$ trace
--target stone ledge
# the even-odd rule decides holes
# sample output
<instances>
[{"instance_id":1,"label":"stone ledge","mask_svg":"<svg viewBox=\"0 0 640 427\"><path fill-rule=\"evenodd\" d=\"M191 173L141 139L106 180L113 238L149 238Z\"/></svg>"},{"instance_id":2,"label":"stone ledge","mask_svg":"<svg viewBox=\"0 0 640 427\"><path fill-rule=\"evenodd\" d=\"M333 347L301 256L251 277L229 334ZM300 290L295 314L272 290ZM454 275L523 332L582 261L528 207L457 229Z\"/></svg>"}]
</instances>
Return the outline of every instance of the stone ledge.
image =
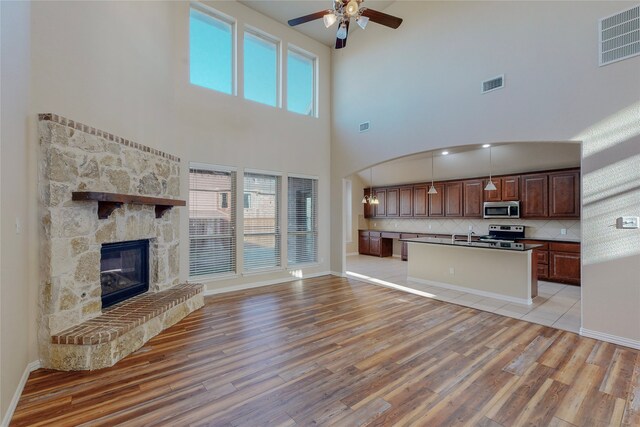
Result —
<instances>
[{"instance_id":1,"label":"stone ledge","mask_svg":"<svg viewBox=\"0 0 640 427\"><path fill-rule=\"evenodd\" d=\"M176 299L172 299L170 304L164 304L165 309L159 314L152 316L153 310L148 310L134 322L125 322L128 327L125 333L123 329L109 341L105 341L94 344L52 344L50 358L45 368L67 371L100 369L112 366L120 360L143 346L148 340L157 335L165 329L177 323L191 313L204 305L204 295L202 285L179 285L172 289L151 295L165 294L160 300L168 300L168 294L182 294ZM93 335L120 329L122 324L111 327L105 326L106 330L97 332L92 328L88 329L89 333ZM113 312L122 306L114 306L114 310L105 310ZM105 319L106 323L114 319ZM140 319L149 319L141 323ZM146 295L135 298L143 299ZM127 301L121 305L127 305ZM95 319L101 319L103 315ZM136 304L132 301L131 306Z\"/></svg>"},{"instance_id":2,"label":"stone ledge","mask_svg":"<svg viewBox=\"0 0 640 427\"><path fill-rule=\"evenodd\" d=\"M153 293L147 293L132 298L124 302L105 309L101 315L52 336L51 341L54 344L83 345L93 345L110 342L137 327L164 313L174 307L203 292L203 286L199 284L181 284L164 291Z\"/></svg>"}]
</instances>

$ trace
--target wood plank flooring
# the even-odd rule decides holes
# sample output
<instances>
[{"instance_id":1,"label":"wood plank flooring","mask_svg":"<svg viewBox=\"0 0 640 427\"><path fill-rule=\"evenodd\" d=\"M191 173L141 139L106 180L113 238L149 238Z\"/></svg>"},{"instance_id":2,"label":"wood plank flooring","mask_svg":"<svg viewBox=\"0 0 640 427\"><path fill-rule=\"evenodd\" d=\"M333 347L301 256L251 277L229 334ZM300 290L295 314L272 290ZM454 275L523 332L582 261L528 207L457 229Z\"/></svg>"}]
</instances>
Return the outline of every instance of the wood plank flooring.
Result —
<instances>
[{"instance_id":1,"label":"wood plank flooring","mask_svg":"<svg viewBox=\"0 0 640 427\"><path fill-rule=\"evenodd\" d=\"M190 425L245 426L337 425L342 426L449 426L456 425L499 426L533 425L544 426L640 426L640 351L581 337L576 334L343 278L326 276L206 298L206 306L148 342L145 346L111 368L90 372L59 372L40 369L31 374L10 425L17 426L115 426L183 426Z\"/></svg>"}]
</instances>

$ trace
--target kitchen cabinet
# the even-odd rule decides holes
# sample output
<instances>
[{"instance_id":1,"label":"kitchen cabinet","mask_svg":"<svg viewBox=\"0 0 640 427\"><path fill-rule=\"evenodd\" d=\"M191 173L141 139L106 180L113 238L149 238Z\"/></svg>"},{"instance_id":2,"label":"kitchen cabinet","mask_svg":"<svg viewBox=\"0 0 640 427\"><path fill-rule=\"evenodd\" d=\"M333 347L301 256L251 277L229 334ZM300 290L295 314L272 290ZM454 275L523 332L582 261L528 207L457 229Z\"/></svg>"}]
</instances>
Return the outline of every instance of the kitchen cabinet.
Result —
<instances>
[{"instance_id":1,"label":"kitchen cabinet","mask_svg":"<svg viewBox=\"0 0 640 427\"><path fill-rule=\"evenodd\" d=\"M401 242L401 260L403 261L407 261L408 259L408 243L406 242ZM419 236L418 234L408 233L402 233L400 236L401 239L413 238L417 238Z\"/></svg>"},{"instance_id":2,"label":"kitchen cabinet","mask_svg":"<svg viewBox=\"0 0 640 427\"><path fill-rule=\"evenodd\" d=\"M502 182L501 178L492 178L492 181L496 187L496 190L484 191L484 202L497 202L502 201ZM483 181L483 189L488 184L489 180L487 179Z\"/></svg>"},{"instance_id":3,"label":"kitchen cabinet","mask_svg":"<svg viewBox=\"0 0 640 427\"><path fill-rule=\"evenodd\" d=\"M386 216L386 201L387 189L386 188L382 189L374 189L374 193L377 198L379 203L375 205L374 212L374 217L382 217Z\"/></svg>"},{"instance_id":4,"label":"kitchen cabinet","mask_svg":"<svg viewBox=\"0 0 640 427\"><path fill-rule=\"evenodd\" d=\"M459 217L463 216L463 181L455 181L453 182L445 182L445 217Z\"/></svg>"},{"instance_id":5,"label":"kitchen cabinet","mask_svg":"<svg viewBox=\"0 0 640 427\"><path fill-rule=\"evenodd\" d=\"M366 204L363 204L364 213L364 217L367 218L372 218L374 215L374 206L369 203L364 203ZM372 193L370 189L364 189L364 196L368 196Z\"/></svg>"},{"instance_id":6,"label":"kitchen cabinet","mask_svg":"<svg viewBox=\"0 0 640 427\"><path fill-rule=\"evenodd\" d=\"M483 184L483 180L465 180L463 183L463 217L469 217L480 218L482 217L483 199L483 194L484 189Z\"/></svg>"},{"instance_id":7,"label":"kitchen cabinet","mask_svg":"<svg viewBox=\"0 0 640 427\"><path fill-rule=\"evenodd\" d=\"M580 214L580 170L571 170L569 171L555 172L549 174L549 217L560 218L579 218Z\"/></svg>"},{"instance_id":8,"label":"kitchen cabinet","mask_svg":"<svg viewBox=\"0 0 640 427\"><path fill-rule=\"evenodd\" d=\"M413 217L413 187L401 187L399 190L399 217Z\"/></svg>"},{"instance_id":9,"label":"kitchen cabinet","mask_svg":"<svg viewBox=\"0 0 640 427\"><path fill-rule=\"evenodd\" d=\"M580 273L581 269L580 250L580 244L576 243L559 243L553 242L549 244L549 280L569 284L580 285Z\"/></svg>"},{"instance_id":10,"label":"kitchen cabinet","mask_svg":"<svg viewBox=\"0 0 640 427\"><path fill-rule=\"evenodd\" d=\"M441 217L445 216L445 194L444 184L436 183L434 186L438 194L428 194L429 204L429 217Z\"/></svg>"},{"instance_id":11,"label":"kitchen cabinet","mask_svg":"<svg viewBox=\"0 0 640 427\"><path fill-rule=\"evenodd\" d=\"M399 217L399 188L387 188L386 195L386 217Z\"/></svg>"},{"instance_id":12,"label":"kitchen cabinet","mask_svg":"<svg viewBox=\"0 0 640 427\"><path fill-rule=\"evenodd\" d=\"M537 265L537 278L540 280L548 280L549 276L549 245L547 242L534 240L522 240L521 243L542 245L541 247L534 250L532 254L536 257Z\"/></svg>"},{"instance_id":13,"label":"kitchen cabinet","mask_svg":"<svg viewBox=\"0 0 640 427\"><path fill-rule=\"evenodd\" d=\"M359 254L364 255L369 255L370 251L370 247L369 232L367 231L360 230L359 232L358 249Z\"/></svg>"},{"instance_id":14,"label":"kitchen cabinet","mask_svg":"<svg viewBox=\"0 0 640 427\"><path fill-rule=\"evenodd\" d=\"M413 188L413 217L428 217L428 185L424 184L419 185L415 185ZM402 201L402 195L401 198Z\"/></svg>"},{"instance_id":15,"label":"kitchen cabinet","mask_svg":"<svg viewBox=\"0 0 640 427\"><path fill-rule=\"evenodd\" d=\"M521 218L525 218L548 217L548 174L529 174L521 176L521 186L520 190L521 196Z\"/></svg>"},{"instance_id":16,"label":"kitchen cabinet","mask_svg":"<svg viewBox=\"0 0 640 427\"><path fill-rule=\"evenodd\" d=\"M360 230L359 233L359 248L358 250L361 255L371 255L381 257L385 257L392 256L392 250L393 246L391 238L384 238L381 232L376 231Z\"/></svg>"},{"instance_id":17,"label":"kitchen cabinet","mask_svg":"<svg viewBox=\"0 0 640 427\"><path fill-rule=\"evenodd\" d=\"M520 180L520 176L507 176L505 177L501 177L501 191L502 201L516 201L520 200L519 196Z\"/></svg>"}]
</instances>

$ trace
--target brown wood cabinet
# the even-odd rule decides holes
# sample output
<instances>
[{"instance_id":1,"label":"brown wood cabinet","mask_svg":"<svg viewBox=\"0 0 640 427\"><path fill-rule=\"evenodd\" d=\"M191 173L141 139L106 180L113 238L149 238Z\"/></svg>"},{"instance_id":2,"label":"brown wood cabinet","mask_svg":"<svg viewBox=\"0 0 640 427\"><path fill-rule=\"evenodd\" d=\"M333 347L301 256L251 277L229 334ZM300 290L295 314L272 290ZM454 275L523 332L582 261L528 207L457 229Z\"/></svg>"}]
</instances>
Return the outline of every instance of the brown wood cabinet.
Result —
<instances>
[{"instance_id":1,"label":"brown wood cabinet","mask_svg":"<svg viewBox=\"0 0 640 427\"><path fill-rule=\"evenodd\" d=\"M413 217L413 187L401 187L399 190L399 217Z\"/></svg>"},{"instance_id":2,"label":"brown wood cabinet","mask_svg":"<svg viewBox=\"0 0 640 427\"><path fill-rule=\"evenodd\" d=\"M436 183L434 186L438 194L428 194L429 202L429 217L441 217L445 216L445 191L444 184Z\"/></svg>"},{"instance_id":3,"label":"brown wood cabinet","mask_svg":"<svg viewBox=\"0 0 640 427\"><path fill-rule=\"evenodd\" d=\"M386 210L386 205L387 205L386 201L387 189L374 189L374 193L377 198L379 203L375 205L374 212L374 217L385 217L387 213Z\"/></svg>"},{"instance_id":4,"label":"brown wood cabinet","mask_svg":"<svg viewBox=\"0 0 640 427\"><path fill-rule=\"evenodd\" d=\"M374 215L374 206L369 203L365 203L363 206L364 210L364 217L367 218L372 218ZM370 189L364 189L364 196L368 196L372 193Z\"/></svg>"},{"instance_id":5,"label":"brown wood cabinet","mask_svg":"<svg viewBox=\"0 0 640 427\"><path fill-rule=\"evenodd\" d=\"M445 216L450 217L459 217L463 216L463 182L459 181L452 182L445 182Z\"/></svg>"},{"instance_id":6,"label":"brown wood cabinet","mask_svg":"<svg viewBox=\"0 0 640 427\"><path fill-rule=\"evenodd\" d=\"M408 243L406 242L401 242L401 260L403 261L407 261L408 259ZM418 234L408 233L402 233L399 237L403 239L410 238L414 238L418 237Z\"/></svg>"},{"instance_id":7,"label":"brown wood cabinet","mask_svg":"<svg viewBox=\"0 0 640 427\"><path fill-rule=\"evenodd\" d=\"M424 184L419 185L415 185L413 188L413 217L428 217L428 185Z\"/></svg>"},{"instance_id":8,"label":"brown wood cabinet","mask_svg":"<svg viewBox=\"0 0 640 427\"><path fill-rule=\"evenodd\" d=\"M386 195L386 217L399 217L399 188L388 188Z\"/></svg>"},{"instance_id":9,"label":"brown wood cabinet","mask_svg":"<svg viewBox=\"0 0 640 427\"><path fill-rule=\"evenodd\" d=\"M521 176L521 213L521 218L542 217L548 217L548 174L530 174Z\"/></svg>"},{"instance_id":10,"label":"brown wood cabinet","mask_svg":"<svg viewBox=\"0 0 640 427\"><path fill-rule=\"evenodd\" d=\"M559 243L553 242L549 244L549 280L569 284L580 285L581 275L580 244L576 243Z\"/></svg>"},{"instance_id":11,"label":"brown wood cabinet","mask_svg":"<svg viewBox=\"0 0 640 427\"><path fill-rule=\"evenodd\" d=\"M499 178L492 178L492 181L496 187L496 190L484 191L484 187L488 184L489 180L487 179L483 181L484 201L489 202L497 202L502 201L502 180Z\"/></svg>"},{"instance_id":12,"label":"brown wood cabinet","mask_svg":"<svg viewBox=\"0 0 640 427\"><path fill-rule=\"evenodd\" d=\"M502 201L516 201L520 200L519 196L520 182L520 176L508 176L501 178L501 189Z\"/></svg>"},{"instance_id":13,"label":"brown wood cabinet","mask_svg":"<svg viewBox=\"0 0 640 427\"><path fill-rule=\"evenodd\" d=\"M364 230L359 230L359 253L363 255L370 255L382 257L387 257L392 255L393 242L391 238L383 238L381 232Z\"/></svg>"},{"instance_id":14,"label":"brown wood cabinet","mask_svg":"<svg viewBox=\"0 0 640 427\"><path fill-rule=\"evenodd\" d=\"M543 245L541 247L534 250L533 253L536 258L537 264L537 278L540 280L547 280L549 275L549 263L548 259L549 255L549 244L543 241L529 240L524 240L520 243Z\"/></svg>"},{"instance_id":15,"label":"brown wood cabinet","mask_svg":"<svg viewBox=\"0 0 640 427\"><path fill-rule=\"evenodd\" d=\"M471 217L480 218L482 217L483 203L483 193L484 191L483 180L465 180L463 183L463 213L464 217Z\"/></svg>"},{"instance_id":16,"label":"brown wood cabinet","mask_svg":"<svg viewBox=\"0 0 640 427\"><path fill-rule=\"evenodd\" d=\"M568 171L549 173L549 217L560 218L579 218L580 214L580 171L572 170Z\"/></svg>"}]
</instances>

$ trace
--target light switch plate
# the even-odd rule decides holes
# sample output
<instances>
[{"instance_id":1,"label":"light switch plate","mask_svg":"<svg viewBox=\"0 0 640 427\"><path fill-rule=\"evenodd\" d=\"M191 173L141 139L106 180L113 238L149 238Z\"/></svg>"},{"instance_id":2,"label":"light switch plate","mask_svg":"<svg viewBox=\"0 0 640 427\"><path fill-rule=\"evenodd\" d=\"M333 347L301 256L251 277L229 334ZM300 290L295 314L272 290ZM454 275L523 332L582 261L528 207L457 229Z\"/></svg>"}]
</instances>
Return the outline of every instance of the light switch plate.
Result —
<instances>
[{"instance_id":1,"label":"light switch plate","mask_svg":"<svg viewBox=\"0 0 640 427\"><path fill-rule=\"evenodd\" d=\"M640 226L640 218L636 216L625 216L617 218L616 223L616 228L621 229L638 229Z\"/></svg>"}]
</instances>

